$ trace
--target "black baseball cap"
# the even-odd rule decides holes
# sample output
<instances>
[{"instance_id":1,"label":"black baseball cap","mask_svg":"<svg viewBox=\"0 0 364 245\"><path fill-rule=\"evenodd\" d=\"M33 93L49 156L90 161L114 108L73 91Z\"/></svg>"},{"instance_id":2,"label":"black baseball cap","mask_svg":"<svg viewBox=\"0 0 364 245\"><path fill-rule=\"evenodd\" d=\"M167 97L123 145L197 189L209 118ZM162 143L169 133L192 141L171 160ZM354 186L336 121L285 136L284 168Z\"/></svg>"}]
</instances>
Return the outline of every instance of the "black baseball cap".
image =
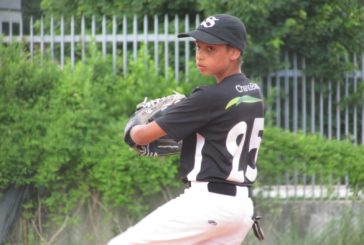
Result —
<instances>
[{"instance_id":1,"label":"black baseball cap","mask_svg":"<svg viewBox=\"0 0 364 245\"><path fill-rule=\"evenodd\" d=\"M205 20L201 22L197 29L191 32L183 33L178 34L178 37L192 37L203 42L210 44L228 44L238 49L243 53L246 46L246 31L244 23L239 19L237 17L225 14L218 14L206 18Z\"/></svg>"}]
</instances>

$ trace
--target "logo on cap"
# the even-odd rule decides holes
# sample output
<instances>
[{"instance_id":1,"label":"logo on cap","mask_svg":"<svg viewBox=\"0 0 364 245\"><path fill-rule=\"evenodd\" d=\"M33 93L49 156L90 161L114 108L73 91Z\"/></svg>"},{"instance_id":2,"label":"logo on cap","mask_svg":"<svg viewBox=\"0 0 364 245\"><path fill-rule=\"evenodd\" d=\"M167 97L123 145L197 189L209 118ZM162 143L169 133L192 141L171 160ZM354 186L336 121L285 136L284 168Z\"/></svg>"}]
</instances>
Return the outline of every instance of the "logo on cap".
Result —
<instances>
[{"instance_id":1,"label":"logo on cap","mask_svg":"<svg viewBox=\"0 0 364 245\"><path fill-rule=\"evenodd\" d=\"M218 19L214 16L209 16L211 17L208 17L200 24L206 28L209 28L214 26L215 25L215 21L216 21L220 20Z\"/></svg>"}]
</instances>

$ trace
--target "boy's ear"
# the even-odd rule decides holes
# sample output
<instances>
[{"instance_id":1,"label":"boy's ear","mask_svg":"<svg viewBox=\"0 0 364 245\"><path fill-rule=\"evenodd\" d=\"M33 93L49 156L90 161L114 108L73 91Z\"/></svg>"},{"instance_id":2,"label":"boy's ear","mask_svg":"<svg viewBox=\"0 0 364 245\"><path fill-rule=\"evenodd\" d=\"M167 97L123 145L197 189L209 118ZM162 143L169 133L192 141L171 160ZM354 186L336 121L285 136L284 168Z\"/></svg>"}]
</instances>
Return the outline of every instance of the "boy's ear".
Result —
<instances>
[{"instance_id":1,"label":"boy's ear","mask_svg":"<svg viewBox=\"0 0 364 245\"><path fill-rule=\"evenodd\" d=\"M238 49L236 48L231 48L231 52L232 52L230 57L231 57L232 60L235 60L240 59L241 53L242 52Z\"/></svg>"}]
</instances>

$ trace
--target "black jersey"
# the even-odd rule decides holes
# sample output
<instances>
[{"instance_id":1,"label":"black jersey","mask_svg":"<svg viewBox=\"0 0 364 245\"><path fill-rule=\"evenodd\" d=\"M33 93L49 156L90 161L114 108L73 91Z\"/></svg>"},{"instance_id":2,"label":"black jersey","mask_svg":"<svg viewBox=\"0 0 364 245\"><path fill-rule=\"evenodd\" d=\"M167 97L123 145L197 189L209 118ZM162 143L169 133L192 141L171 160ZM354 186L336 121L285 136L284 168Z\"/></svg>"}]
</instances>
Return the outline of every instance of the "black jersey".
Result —
<instances>
[{"instance_id":1,"label":"black jersey","mask_svg":"<svg viewBox=\"0 0 364 245\"><path fill-rule=\"evenodd\" d=\"M195 89L191 95L174 106L167 109L165 115L156 120L157 124L172 138L178 141L183 140L180 169L183 181L204 181L227 182L243 185L250 185L255 181L257 173L256 161L264 127L264 109L262 93L258 85L249 81L244 74L239 73L228 77L219 83Z\"/></svg>"}]
</instances>

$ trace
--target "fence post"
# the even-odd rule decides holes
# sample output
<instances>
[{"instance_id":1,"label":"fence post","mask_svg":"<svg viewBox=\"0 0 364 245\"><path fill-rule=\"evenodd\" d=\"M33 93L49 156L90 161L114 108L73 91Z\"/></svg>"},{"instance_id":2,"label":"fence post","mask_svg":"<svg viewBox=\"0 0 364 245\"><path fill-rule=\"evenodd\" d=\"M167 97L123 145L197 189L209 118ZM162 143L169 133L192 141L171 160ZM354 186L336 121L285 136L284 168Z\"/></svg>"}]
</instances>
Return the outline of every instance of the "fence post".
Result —
<instances>
[{"instance_id":1,"label":"fence post","mask_svg":"<svg viewBox=\"0 0 364 245\"><path fill-rule=\"evenodd\" d=\"M289 63L288 53L286 50L284 53L285 70L284 83L284 92L285 90L284 99L284 125L285 129L289 130L290 126L289 127L290 109L290 105L289 107L290 100L289 81L289 73L288 75Z\"/></svg>"},{"instance_id":2,"label":"fence post","mask_svg":"<svg viewBox=\"0 0 364 245\"><path fill-rule=\"evenodd\" d=\"M13 21L11 18L9 21L9 32L10 40L12 40L13 36Z\"/></svg>"},{"instance_id":3,"label":"fence post","mask_svg":"<svg viewBox=\"0 0 364 245\"><path fill-rule=\"evenodd\" d=\"M45 18L41 17L40 28L40 33L41 37L40 42L41 58L41 65L43 65L44 51L44 19Z\"/></svg>"},{"instance_id":4,"label":"fence post","mask_svg":"<svg viewBox=\"0 0 364 245\"><path fill-rule=\"evenodd\" d=\"M319 96L319 121L320 135L323 136L324 136L324 106L323 93L322 89L320 89Z\"/></svg>"},{"instance_id":5,"label":"fence post","mask_svg":"<svg viewBox=\"0 0 364 245\"><path fill-rule=\"evenodd\" d=\"M55 39L54 34L54 18L52 14L50 21L50 25L51 39L50 43L51 51L51 58L53 59L55 58L54 53L54 40L55 42L54 37Z\"/></svg>"},{"instance_id":6,"label":"fence post","mask_svg":"<svg viewBox=\"0 0 364 245\"><path fill-rule=\"evenodd\" d=\"M164 32L165 36L164 49L164 53L165 65L164 69L165 75L165 79L168 79L168 71L169 67L168 63L169 44L168 39L169 22L168 15L165 15L164 18Z\"/></svg>"},{"instance_id":7,"label":"fence post","mask_svg":"<svg viewBox=\"0 0 364 245\"><path fill-rule=\"evenodd\" d=\"M127 63L128 58L127 51L127 20L126 16L123 16L123 69L124 79L127 75L128 66Z\"/></svg>"},{"instance_id":8,"label":"fence post","mask_svg":"<svg viewBox=\"0 0 364 245\"><path fill-rule=\"evenodd\" d=\"M20 40L24 39L23 38L23 35L24 34L23 30L24 32L23 27L23 21L20 21L19 26L19 32ZM1 34L1 29L0 32Z\"/></svg>"},{"instance_id":9,"label":"fence post","mask_svg":"<svg viewBox=\"0 0 364 245\"><path fill-rule=\"evenodd\" d=\"M157 73L159 73L159 40L158 36L159 32L159 24L158 17L156 14L154 17L154 33L155 37L154 42L154 54L155 68Z\"/></svg>"},{"instance_id":10,"label":"fence post","mask_svg":"<svg viewBox=\"0 0 364 245\"><path fill-rule=\"evenodd\" d=\"M136 61L138 54L137 56L138 48L138 42L137 38L138 32L138 26L137 17L135 14L133 17L133 57Z\"/></svg>"},{"instance_id":11,"label":"fence post","mask_svg":"<svg viewBox=\"0 0 364 245\"><path fill-rule=\"evenodd\" d=\"M114 77L116 77L117 71L117 23L116 16L113 16L112 33L113 36L112 41L112 57L113 69Z\"/></svg>"},{"instance_id":12,"label":"fence post","mask_svg":"<svg viewBox=\"0 0 364 245\"><path fill-rule=\"evenodd\" d=\"M197 29L201 22L200 21L200 16L198 15L196 15L195 21L195 25L196 29Z\"/></svg>"},{"instance_id":13,"label":"fence post","mask_svg":"<svg viewBox=\"0 0 364 245\"><path fill-rule=\"evenodd\" d=\"M190 52L190 42L187 40L185 40L185 80L186 82L189 81L189 70ZM189 19L189 15L187 13L185 16L185 32L188 32L190 27Z\"/></svg>"},{"instance_id":14,"label":"fence post","mask_svg":"<svg viewBox=\"0 0 364 245\"><path fill-rule=\"evenodd\" d=\"M97 36L96 35L96 23L95 16L92 16L91 31L93 37Z\"/></svg>"},{"instance_id":15,"label":"fence post","mask_svg":"<svg viewBox=\"0 0 364 245\"><path fill-rule=\"evenodd\" d=\"M302 99L302 129L304 134L306 134L307 128L307 111L306 102L307 104L306 95L306 76L303 72L302 77L302 95L301 93ZM305 58L303 58L302 61L302 68L304 72L306 69L306 65Z\"/></svg>"},{"instance_id":16,"label":"fence post","mask_svg":"<svg viewBox=\"0 0 364 245\"><path fill-rule=\"evenodd\" d=\"M281 127L281 95L281 91L280 78L277 72L276 74L276 107L276 123L277 127Z\"/></svg>"},{"instance_id":17,"label":"fence post","mask_svg":"<svg viewBox=\"0 0 364 245\"><path fill-rule=\"evenodd\" d=\"M71 16L71 66L73 70L75 63L75 31L74 16Z\"/></svg>"},{"instance_id":18,"label":"fence post","mask_svg":"<svg viewBox=\"0 0 364 245\"><path fill-rule=\"evenodd\" d=\"M358 137L357 132L358 134L357 125L357 105L354 105L353 110L353 129L354 143L357 144L358 142ZM353 89L354 91L352 92L356 93L357 92L357 88L358 78L356 70L357 66L357 57L355 52L353 58L353 62L355 69L354 74Z\"/></svg>"},{"instance_id":19,"label":"fence post","mask_svg":"<svg viewBox=\"0 0 364 245\"><path fill-rule=\"evenodd\" d=\"M345 106L345 137L348 137L349 135L349 109L347 103ZM349 80L347 72L345 75L345 97L346 99L349 95Z\"/></svg>"},{"instance_id":20,"label":"fence post","mask_svg":"<svg viewBox=\"0 0 364 245\"><path fill-rule=\"evenodd\" d=\"M338 80L336 83L336 139L339 140L340 140L341 136L341 119L340 102L341 97L340 95L341 91L340 87L340 83Z\"/></svg>"},{"instance_id":21,"label":"fence post","mask_svg":"<svg viewBox=\"0 0 364 245\"><path fill-rule=\"evenodd\" d=\"M62 15L61 19L61 23L60 27L61 35L60 50L61 62L61 68L65 67L64 66L65 61L64 60L64 34L65 36L64 29L64 18Z\"/></svg>"},{"instance_id":22,"label":"fence post","mask_svg":"<svg viewBox=\"0 0 364 245\"><path fill-rule=\"evenodd\" d=\"M102 55L104 59L106 56L106 51L107 45L106 40L107 30L106 25L107 23L106 18L104 15L102 18Z\"/></svg>"},{"instance_id":23,"label":"fence post","mask_svg":"<svg viewBox=\"0 0 364 245\"><path fill-rule=\"evenodd\" d=\"M146 15L144 15L143 22L143 30L144 38L144 42L143 42L145 47L144 50L144 58L147 63L146 59L148 55L148 19Z\"/></svg>"},{"instance_id":24,"label":"fence post","mask_svg":"<svg viewBox=\"0 0 364 245\"><path fill-rule=\"evenodd\" d=\"M293 132L297 133L298 129L298 80L297 82L298 78L297 58L297 54L295 53L294 52L293 59Z\"/></svg>"},{"instance_id":25,"label":"fence post","mask_svg":"<svg viewBox=\"0 0 364 245\"><path fill-rule=\"evenodd\" d=\"M85 63L85 58L86 60L85 53L85 18L86 17L82 16L81 21L81 54L82 62Z\"/></svg>"},{"instance_id":26,"label":"fence post","mask_svg":"<svg viewBox=\"0 0 364 245\"><path fill-rule=\"evenodd\" d=\"M311 83L310 87L311 91L310 98L311 96L311 133L315 133L315 80L312 76L310 83Z\"/></svg>"},{"instance_id":27,"label":"fence post","mask_svg":"<svg viewBox=\"0 0 364 245\"><path fill-rule=\"evenodd\" d=\"M175 40L175 53L174 61L175 78L177 82L179 79L179 40L177 37ZM179 18L177 14L175 16L175 36L177 36L179 32Z\"/></svg>"},{"instance_id":28,"label":"fence post","mask_svg":"<svg viewBox=\"0 0 364 245\"><path fill-rule=\"evenodd\" d=\"M34 54L34 37L33 22L33 15L30 19L30 49L31 57L33 60Z\"/></svg>"},{"instance_id":29,"label":"fence post","mask_svg":"<svg viewBox=\"0 0 364 245\"><path fill-rule=\"evenodd\" d=\"M327 115L328 119L328 139L332 140L332 81L330 80L328 84L328 111Z\"/></svg>"}]
</instances>

